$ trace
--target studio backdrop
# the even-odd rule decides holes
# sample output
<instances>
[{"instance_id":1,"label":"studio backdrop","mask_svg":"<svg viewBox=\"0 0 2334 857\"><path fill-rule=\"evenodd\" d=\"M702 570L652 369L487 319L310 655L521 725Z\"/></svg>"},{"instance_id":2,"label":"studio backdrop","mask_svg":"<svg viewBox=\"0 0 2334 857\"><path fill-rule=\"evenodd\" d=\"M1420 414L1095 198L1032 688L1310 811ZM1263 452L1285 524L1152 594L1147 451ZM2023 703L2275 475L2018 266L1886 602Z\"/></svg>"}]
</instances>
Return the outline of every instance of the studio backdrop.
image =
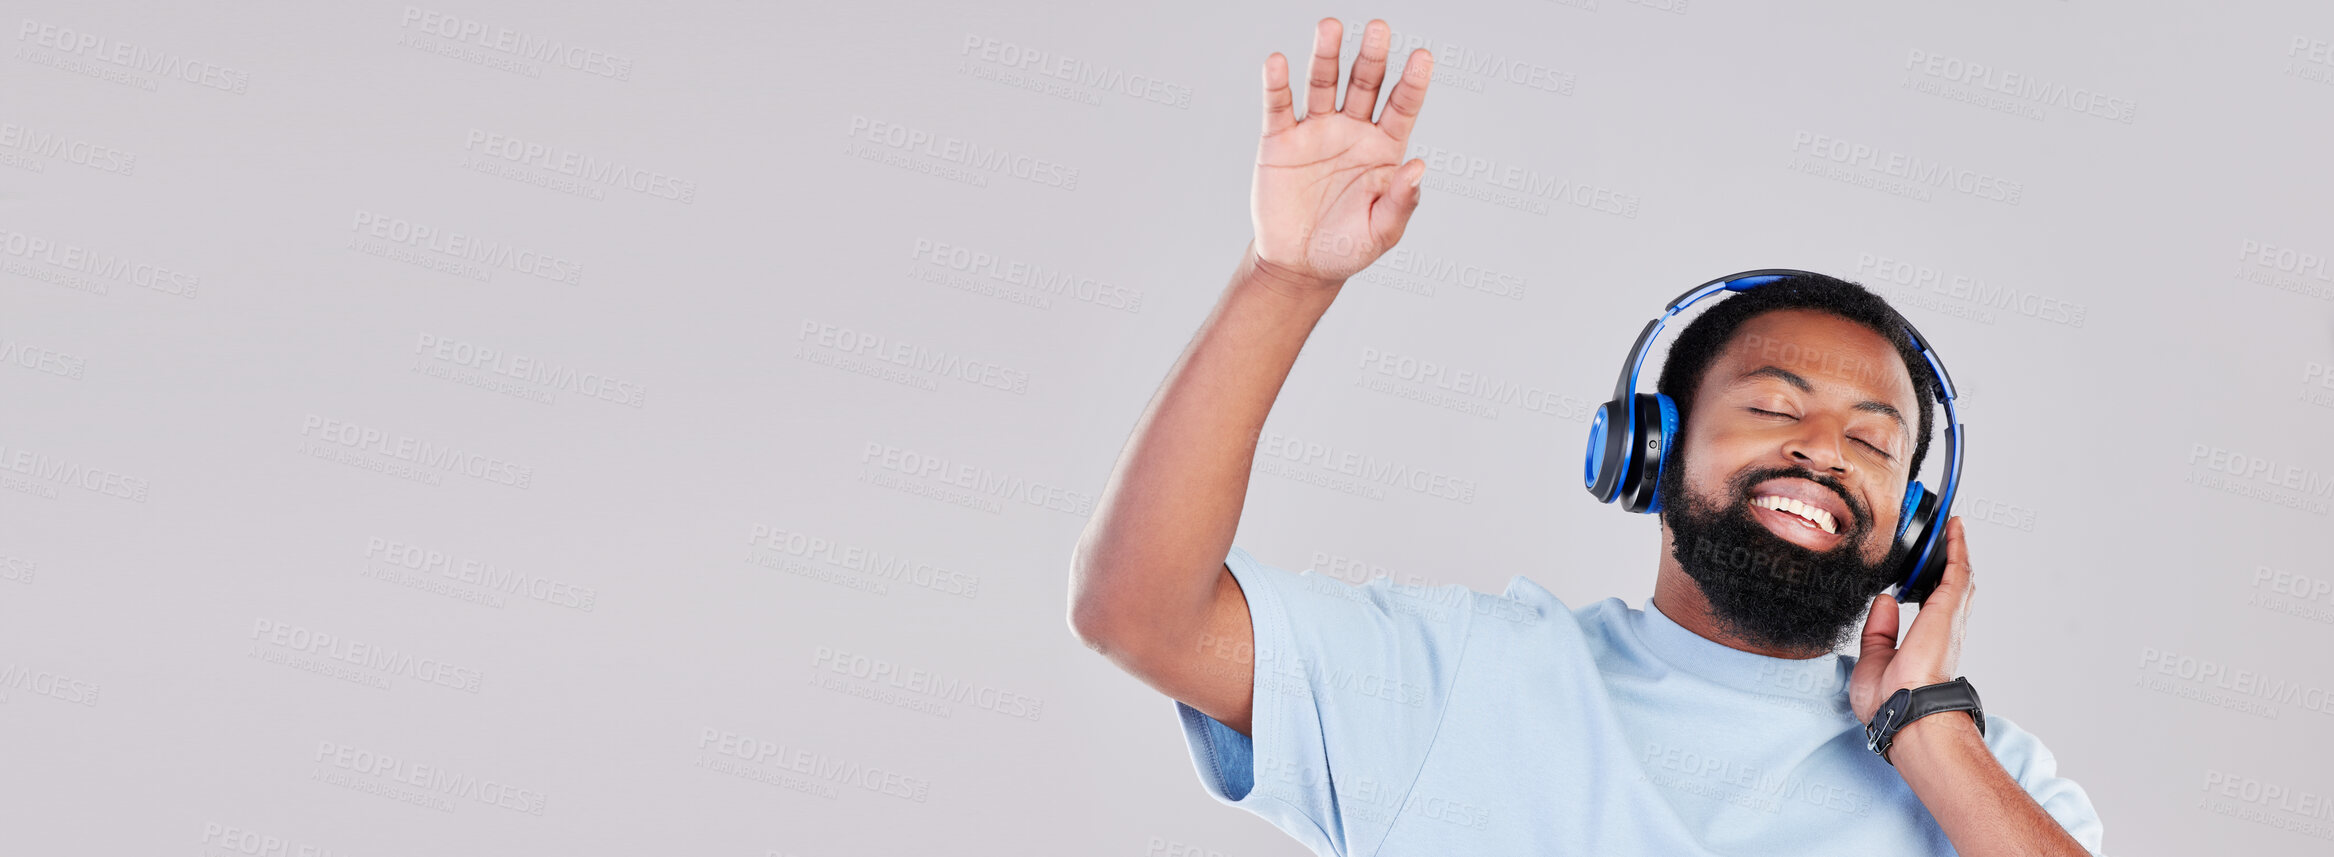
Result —
<instances>
[{"instance_id":1,"label":"studio backdrop","mask_svg":"<svg viewBox=\"0 0 2334 857\"><path fill-rule=\"evenodd\" d=\"M1438 63L1409 155L1426 160L1423 201L1400 245L1350 282L1308 342L1260 438L1237 543L1279 568L1498 592L1520 573L1575 606L1652 592L1657 524L1593 502L1579 487L1587 424L1642 322L1692 284L1752 267L1801 267L1864 283L1907 314L1950 364L1969 430L1960 513L1980 579L1960 668L2089 792L2113 854L2322 853L2334 846L2334 450L2333 8L2311 3L1752 3L1681 0L1379 4L279 2L19 2L0 24L0 852L31 854L1299 855L1297 842L1203 792L1169 700L1079 644L1065 622L1070 555L1133 425L1242 256L1266 55L1307 56L1315 20L1340 18L1349 62L1371 17L1392 23L1396 61L1424 47Z\"/></svg>"}]
</instances>

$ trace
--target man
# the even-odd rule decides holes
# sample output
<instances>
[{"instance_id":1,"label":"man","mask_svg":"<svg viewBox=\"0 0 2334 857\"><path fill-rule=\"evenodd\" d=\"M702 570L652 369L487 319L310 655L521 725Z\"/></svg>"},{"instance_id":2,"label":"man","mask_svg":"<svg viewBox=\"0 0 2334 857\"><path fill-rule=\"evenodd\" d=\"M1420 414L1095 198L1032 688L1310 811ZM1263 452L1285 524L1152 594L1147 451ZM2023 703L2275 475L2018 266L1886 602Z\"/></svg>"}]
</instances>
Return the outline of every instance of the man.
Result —
<instances>
[{"instance_id":1,"label":"man","mask_svg":"<svg viewBox=\"0 0 2334 857\"><path fill-rule=\"evenodd\" d=\"M1678 401L1681 435L1660 475L1663 547L1654 596L1639 610L1613 598L1575 609L1520 575L1497 597L1454 586L1355 585L1266 566L1232 544L1261 426L1307 335L1347 280L1398 241L1418 200L1423 161L1402 159L1432 71L1432 57L1414 51L1374 123L1390 31L1370 21L1341 108L1335 106L1340 25L1318 22L1304 119L1296 119L1283 56L1265 59L1265 118L1251 202L1255 237L1221 299L1142 416L1074 553L1069 624L1083 642L1175 701L1203 783L1217 799L1252 810L1322 854L2080 854L2099 851L2102 829L2087 797L2035 738L1998 714L1946 710L1903 725L1883 758L1867 747L1864 726L1893 692L1952 680L1974 586L1960 519L1946 523L1943 577L1900 640L1897 603L1887 595L1902 498L1926 451L1938 382L1912 352L1893 310L1861 287L1819 275L1770 284L1716 302L1673 342L1658 388ZM1837 654L1861 619L1860 655Z\"/></svg>"}]
</instances>

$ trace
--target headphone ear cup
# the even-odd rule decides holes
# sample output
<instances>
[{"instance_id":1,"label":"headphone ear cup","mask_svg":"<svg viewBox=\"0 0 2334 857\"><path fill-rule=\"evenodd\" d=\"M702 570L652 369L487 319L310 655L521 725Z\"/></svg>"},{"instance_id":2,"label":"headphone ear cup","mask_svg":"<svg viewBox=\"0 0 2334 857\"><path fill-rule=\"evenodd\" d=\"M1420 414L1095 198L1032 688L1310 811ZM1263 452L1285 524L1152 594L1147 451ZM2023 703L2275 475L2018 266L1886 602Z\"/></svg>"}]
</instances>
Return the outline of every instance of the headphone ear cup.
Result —
<instances>
[{"instance_id":1,"label":"headphone ear cup","mask_svg":"<svg viewBox=\"0 0 2334 857\"><path fill-rule=\"evenodd\" d=\"M1900 524L1898 543L1906 549L1899 567L1896 600L1902 603L1920 603L1931 593L1939 582L1944 561L1944 552L1940 543L1942 527L1936 525L1937 495L1920 488L1918 497L1907 497L1911 510Z\"/></svg>"},{"instance_id":2,"label":"headphone ear cup","mask_svg":"<svg viewBox=\"0 0 2334 857\"><path fill-rule=\"evenodd\" d=\"M1648 450L1653 457L1647 490L1649 500L1645 513L1657 514L1663 509L1663 498L1659 490L1671 448L1680 440L1678 416L1674 401L1664 394L1654 394L1648 398L1653 399L1657 411L1660 436L1656 445Z\"/></svg>"},{"instance_id":3,"label":"headphone ear cup","mask_svg":"<svg viewBox=\"0 0 2334 857\"><path fill-rule=\"evenodd\" d=\"M1666 396L1655 394L1637 394L1632 398L1635 409L1635 429L1627 439L1629 447L1626 457L1628 469L1624 475L1619 499L1628 511L1642 513L1658 511L1658 472L1666 457L1667 448L1676 432L1677 419L1675 409Z\"/></svg>"},{"instance_id":4,"label":"headphone ear cup","mask_svg":"<svg viewBox=\"0 0 2334 857\"><path fill-rule=\"evenodd\" d=\"M1584 485L1598 502L1609 503L1615 500L1626 469L1628 448L1620 444L1626 433L1630 432L1630 417L1617 400L1602 404L1593 418L1584 460Z\"/></svg>"}]
</instances>

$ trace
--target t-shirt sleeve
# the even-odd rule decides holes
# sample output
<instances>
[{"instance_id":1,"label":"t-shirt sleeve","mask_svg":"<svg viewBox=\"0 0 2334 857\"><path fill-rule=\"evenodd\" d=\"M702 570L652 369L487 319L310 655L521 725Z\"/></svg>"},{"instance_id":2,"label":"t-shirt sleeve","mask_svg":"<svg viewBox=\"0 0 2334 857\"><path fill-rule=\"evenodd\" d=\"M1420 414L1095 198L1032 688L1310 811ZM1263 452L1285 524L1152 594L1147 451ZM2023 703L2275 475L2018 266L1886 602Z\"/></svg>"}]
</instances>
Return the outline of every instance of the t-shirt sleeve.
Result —
<instances>
[{"instance_id":1,"label":"t-shirt sleeve","mask_svg":"<svg viewBox=\"0 0 2334 857\"><path fill-rule=\"evenodd\" d=\"M2075 781L2058 775L2056 758L2040 740L2008 719L1988 713L1987 718L1986 743L2011 776L2092 855L2102 854L2103 826L2086 791Z\"/></svg>"},{"instance_id":2,"label":"t-shirt sleeve","mask_svg":"<svg viewBox=\"0 0 2334 857\"><path fill-rule=\"evenodd\" d=\"M1219 801L1250 810L1322 855L1370 854L1394 821L1432 743L1459 664L1478 595L1462 586L1423 587L1394 584L1382 577L1359 587L1309 571L1301 574L1264 565L1235 545L1225 561L1246 597L1252 624L1254 686L1250 737L1242 735L1210 717L1177 701L1183 731L1203 785Z\"/></svg>"}]
</instances>

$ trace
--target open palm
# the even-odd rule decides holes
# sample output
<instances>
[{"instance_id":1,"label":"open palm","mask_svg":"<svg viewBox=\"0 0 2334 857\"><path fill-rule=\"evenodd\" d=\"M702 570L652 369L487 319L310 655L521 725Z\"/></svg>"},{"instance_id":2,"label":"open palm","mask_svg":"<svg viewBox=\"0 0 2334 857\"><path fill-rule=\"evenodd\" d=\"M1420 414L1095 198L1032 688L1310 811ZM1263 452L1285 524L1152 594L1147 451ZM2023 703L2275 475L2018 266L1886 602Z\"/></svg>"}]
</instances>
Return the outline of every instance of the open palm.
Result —
<instances>
[{"instance_id":1,"label":"open palm","mask_svg":"<svg viewBox=\"0 0 2334 857\"><path fill-rule=\"evenodd\" d=\"M1317 23L1304 118L1296 117L1285 57L1276 52L1266 59L1264 128L1258 151L1251 197L1257 259L1285 276L1337 284L1367 267L1400 239L1420 194L1416 184L1426 170L1423 160L1402 161L1432 73L1432 56L1424 50L1413 51L1379 118L1371 119L1386 71L1390 28L1383 20L1370 20L1351 72L1343 109L1335 108L1341 26L1333 17Z\"/></svg>"}]
</instances>

